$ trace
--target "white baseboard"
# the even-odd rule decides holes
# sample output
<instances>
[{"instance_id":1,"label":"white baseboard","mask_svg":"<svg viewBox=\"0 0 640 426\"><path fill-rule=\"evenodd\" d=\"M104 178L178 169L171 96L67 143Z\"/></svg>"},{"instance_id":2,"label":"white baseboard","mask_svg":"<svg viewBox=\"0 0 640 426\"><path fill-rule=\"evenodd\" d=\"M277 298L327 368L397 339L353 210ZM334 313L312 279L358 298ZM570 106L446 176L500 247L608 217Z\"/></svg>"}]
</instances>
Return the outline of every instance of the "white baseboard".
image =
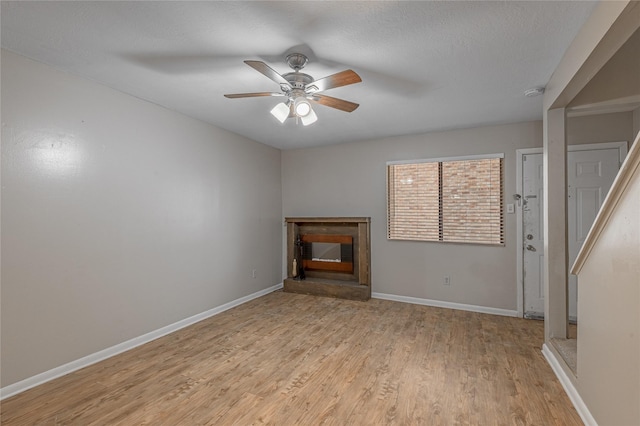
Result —
<instances>
[{"instance_id":1,"label":"white baseboard","mask_svg":"<svg viewBox=\"0 0 640 426\"><path fill-rule=\"evenodd\" d=\"M554 372L577 411L586 426L598 426L596 421L593 417L571 381L561 366L553 351L548 346L546 342L541 349L544 356Z\"/></svg>"},{"instance_id":2,"label":"white baseboard","mask_svg":"<svg viewBox=\"0 0 640 426\"><path fill-rule=\"evenodd\" d=\"M395 301L414 304L460 310L482 313L513 317L517 317L519 313L515 310L511 310L496 308L450 302L427 299L381 293L373 292L372 297L374 298Z\"/></svg>"},{"instance_id":3,"label":"white baseboard","mask_svg":"<svg viewBox=\"0 0 640 426\"><path fill-rule=\"evenodd\" d=\"M101 361L139 346L176 331L218 314L254 299L277 290L283 287L283 282L270 287L240 298L198 314L124 342L89 355L7 386L0 388L0 400L10 397L34 387Z\"/></svg>"}]
</instances>

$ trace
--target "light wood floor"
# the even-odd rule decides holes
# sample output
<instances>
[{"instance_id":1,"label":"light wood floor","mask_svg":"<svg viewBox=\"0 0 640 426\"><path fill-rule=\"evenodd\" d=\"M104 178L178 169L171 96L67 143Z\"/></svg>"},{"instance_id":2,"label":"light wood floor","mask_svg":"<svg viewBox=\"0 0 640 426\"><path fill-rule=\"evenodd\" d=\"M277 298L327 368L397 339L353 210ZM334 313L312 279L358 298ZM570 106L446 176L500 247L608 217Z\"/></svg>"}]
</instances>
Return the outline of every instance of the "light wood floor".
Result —
<instances>
[{"instance_id":1,"label":"light wood floor","mask_svg":"<svg viewBox=\"0 0 640 426\"><path fill-rule=\"evenodd\" d=\"M568 425L583 424L541 353L543 322L442 309L374 299L360 302L275 292L135 349L7 399L1 403L2 425L116 425L194 425L263 424L286 425L371 425L375 424L428 425L472 424L477 425Z\"/></svg>"}]
</instances>

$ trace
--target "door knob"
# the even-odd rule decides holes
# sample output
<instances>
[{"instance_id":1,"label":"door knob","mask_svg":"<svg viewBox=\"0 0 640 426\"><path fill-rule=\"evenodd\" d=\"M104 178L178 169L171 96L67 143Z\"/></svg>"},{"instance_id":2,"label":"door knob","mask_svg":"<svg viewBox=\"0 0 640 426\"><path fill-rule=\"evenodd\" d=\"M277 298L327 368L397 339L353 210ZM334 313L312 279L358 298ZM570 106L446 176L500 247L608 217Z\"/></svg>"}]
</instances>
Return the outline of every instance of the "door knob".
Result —
<instances>
[{"instance_id":1,"label":"door knob","mask_svg":"<svg viewBox=\"0 0 640 426\"><path fill-rule=\"evenodd\" d=\"M519 207L521 206L522 196L519 194L514 194L513 197L517 202Z\"/></svg>"},{"instance_id":2,"label":"door knob","mask_svg":"<svg viewBox=\"0 0 640 426\"><path fill-rule=\"evenodd\" d=\"M535 247L531 245L527 245L526 248L528 250L534 252L536 251L536 248Z\"/></svg>"}]
</instances>

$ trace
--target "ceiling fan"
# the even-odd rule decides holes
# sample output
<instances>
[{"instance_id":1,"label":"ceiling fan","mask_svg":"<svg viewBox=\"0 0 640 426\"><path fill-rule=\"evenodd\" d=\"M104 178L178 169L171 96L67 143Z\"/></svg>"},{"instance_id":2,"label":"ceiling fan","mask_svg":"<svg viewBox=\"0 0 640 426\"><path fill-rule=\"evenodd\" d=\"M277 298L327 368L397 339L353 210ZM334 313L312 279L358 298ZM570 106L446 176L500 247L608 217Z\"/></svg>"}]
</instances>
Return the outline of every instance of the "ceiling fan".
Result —
<instances>
[{"instance_id":1,"label":"ceiling fan","mask_svg":"<svg viewBox=\"0 0 640 426\"><path fill-rule=\"evenodd\" d=\"M360 76L352 70L347 70L322 78L315 80L310 75L300 72L308 62L307 56L299 53L293 53L286 56L286 62L294 71L282 75L278 73L264 62L248 60L244 62L256 70L280 85L281 92L268 92L227 94L223 95L228 98L239 98L272 96L287 97L286 101L278 104L270 111L282 124L288 118L300 118L304 126L317 122L317 117L310 103L315 103L334 108L347 112L351 112L358 108L359 104L325 95L319 93L326 90L362 82Z\"/></svg>"}]
</instances>

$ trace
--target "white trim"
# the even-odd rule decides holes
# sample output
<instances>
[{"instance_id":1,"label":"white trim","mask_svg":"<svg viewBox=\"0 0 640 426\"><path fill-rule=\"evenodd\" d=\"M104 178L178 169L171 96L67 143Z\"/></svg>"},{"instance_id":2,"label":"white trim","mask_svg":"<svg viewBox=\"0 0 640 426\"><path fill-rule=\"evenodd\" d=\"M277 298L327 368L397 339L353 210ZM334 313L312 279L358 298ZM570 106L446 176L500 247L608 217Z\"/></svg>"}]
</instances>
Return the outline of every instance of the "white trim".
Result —
<instances>
[{"instance_id":1,"label":"white trim","mask_svg":"<svg viewBox=\"0 0 640 426\"><path fill-rule=\"evenodd\" d=\"M544 343L542 349L543 355L551 367L570 399L585 425L588 426L598 426L596 421L593 417L568 376L564 371L555 355L549 348L548 344Z\"/></svg>"},{"instance_id":2,"label":"white trim","mask_svg":"<svg viewBox=\"0 0 640 426\"><path fill-rule=\"evenodd\" d=\"M191 325L274 291L283 287L283 282L216 307L137 337L89 355L7 386L0 388L0 400L10 397L34 387L91 365L142 345Z\"/></svg>"},{"instance_id":3,"label":"white trim","mask_svg":"<svg viewBox=\"0 0 640 426\"><path fill-rule=\"evenodd\" d=\"M401 160L393 161L387 161L386 164L387 166L392 165L406 164L429 163L434 162L457 161L474 160L485 159L500 158L504 158L504 153L494 153L492 154L485 154L473 155L450 157L433 158L421 159Z\"/></svg>"},{"instance_id":4,"label":"white trim","mask_svg":"<svg viewBox=\"0 0 640 426\"><path fill-rule=\"evenodd\" d=\"M515 204L517 208L516 213L516 230L517 270L516 280L517 286L517 317L524 317L524 295L523 256L522 247L524 246L523 239L522 206L521 201ZM595 143L590 144L568 145L567 151L586 151L617 148L619 151L619 160L621 165L628 153L628 142L623 141L619 142ZM540 146L540 148L534 148L520 149L516 150L516 194L522 195L523 190L522 173L522 161L524 155L533 154L542 154L543 150Z\"/></svg>"},{"instance_id":5,"label":"white trim","mask_svg":"<svg viewBox=\"0 0 640 426\"><path fill-rule=\"evenodd\" d=\"M372 294L372 298L422 305L436 307L459 310L490 314L503 316L516 317L518 311L474 305L462 304L458 303L404 296L373 292Z\"/></svg>"}]
</instances>

